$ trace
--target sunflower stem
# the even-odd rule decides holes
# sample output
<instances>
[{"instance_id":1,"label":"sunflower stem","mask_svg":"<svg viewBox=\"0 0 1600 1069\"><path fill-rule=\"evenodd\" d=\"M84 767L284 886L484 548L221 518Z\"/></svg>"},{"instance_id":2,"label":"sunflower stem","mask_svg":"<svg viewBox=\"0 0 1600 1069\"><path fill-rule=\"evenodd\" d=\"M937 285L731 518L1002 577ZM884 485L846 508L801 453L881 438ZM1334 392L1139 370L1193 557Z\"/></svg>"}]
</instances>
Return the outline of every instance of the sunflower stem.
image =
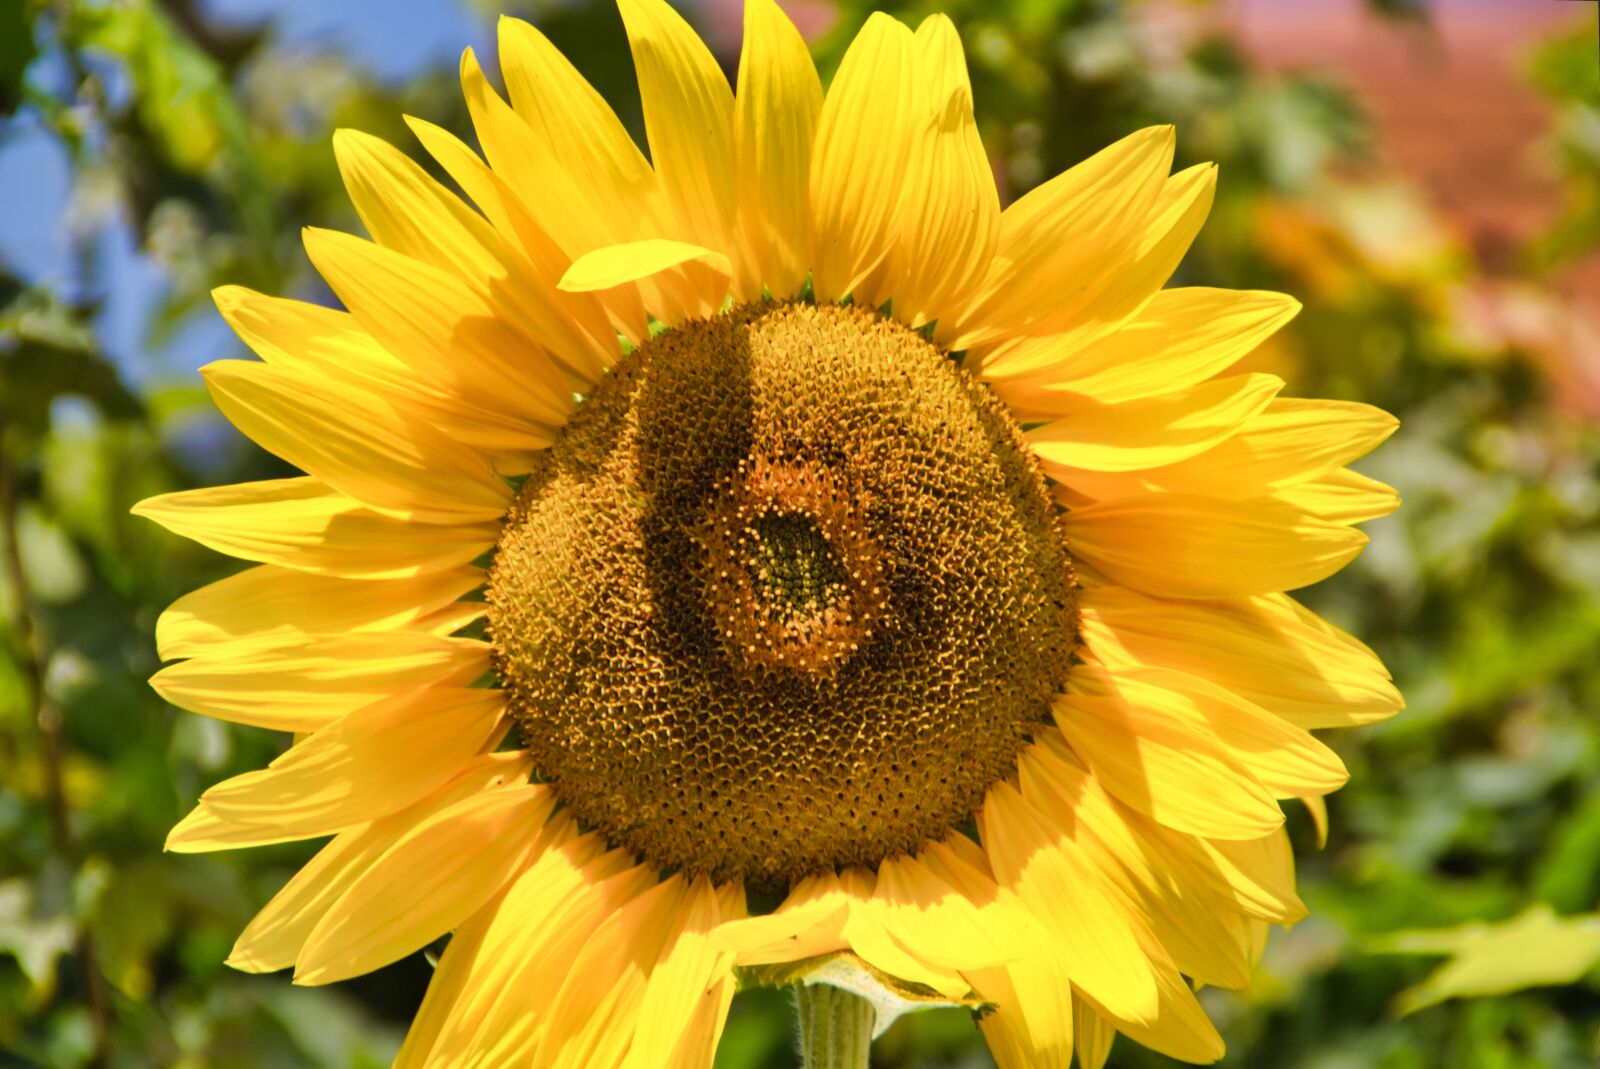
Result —
<instances>
[{"instance_id":1,"label":"sunflower stem","mask_svg":"<svg viewBox=\"0 0 1600 1069\"><path fill-rule=\"evenodd\" d=\"M799 1052L804 1069L867 1069L876 1011L868 1001L844 989L826 983L810 984L803 983L795 986L795 997Z\"/></svg>"}]
</instances>

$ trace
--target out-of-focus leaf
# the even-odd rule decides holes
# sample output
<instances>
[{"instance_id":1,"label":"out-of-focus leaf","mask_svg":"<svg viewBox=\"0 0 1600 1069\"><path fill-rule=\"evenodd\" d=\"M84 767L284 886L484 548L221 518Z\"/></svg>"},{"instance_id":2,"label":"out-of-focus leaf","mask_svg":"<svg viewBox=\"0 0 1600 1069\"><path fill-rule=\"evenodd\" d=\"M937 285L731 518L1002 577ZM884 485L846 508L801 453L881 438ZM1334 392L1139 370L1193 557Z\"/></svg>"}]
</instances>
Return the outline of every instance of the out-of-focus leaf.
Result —
<instances>
[{"instance_id":1,"label":"out-of-focus leaf","mask_svg":"<svg viewBox=\"0 0 1600 1069\"><path fill-rule=\"evenodd\" d=\"M11 0L0 6L0 116L8 116L14 113L22 98L23 80L27 67L38 52L31 25L30 4L24 0Z\"/></svg>"},{"instance_id":2,"label":"out-of-focus leaf","mask_svg":"<svg viewBox=\"0 0 1600 1069\"><path fill-rule=\"evenodd\" d=\"M56 964L72 947L75 933L70 915L64 909L41 917L32 884L24 879L11 879L0 882L0 950L11 955L37 989L49 988L54 982Z\"/></svg>"},{"instance_id":3,"label":"out-of-focus leaf","mask_svg":"<svg viewBox=\"0 0 1600 1069\"><path fill-rule=\"evenodd\" d=\"M139 121L172 167L187 176L214 173L237 200L245 226L263 246L270 236L273 203L245 118L219 65L174 24L168 15L149 0L132 0L126 3L76 7L74 33L84 48L103 50L122 61L133 80L135 105ZM152 207L160 201L159 191L138 189Z\"/></svg>"},{"instance_id":4,"label":"out-of-focus leaf","mask_svg":"<svg viewBox=\"0 0 1600 1069\"><path fill-rule=\"evenodd\" d=\"M1501 995L1531 987L1574 983L1600 963L1600 914L1560 917L1542 903L1511 920L1498 924L1471 923L1448 929L1399 931L1371 940L1368 949L1383 954L1448 955L1452 958L1421 983L1402 992L1396 1001L1398 1011L1405 1015L1453 998Z\"/></svg>"}]
</instances>

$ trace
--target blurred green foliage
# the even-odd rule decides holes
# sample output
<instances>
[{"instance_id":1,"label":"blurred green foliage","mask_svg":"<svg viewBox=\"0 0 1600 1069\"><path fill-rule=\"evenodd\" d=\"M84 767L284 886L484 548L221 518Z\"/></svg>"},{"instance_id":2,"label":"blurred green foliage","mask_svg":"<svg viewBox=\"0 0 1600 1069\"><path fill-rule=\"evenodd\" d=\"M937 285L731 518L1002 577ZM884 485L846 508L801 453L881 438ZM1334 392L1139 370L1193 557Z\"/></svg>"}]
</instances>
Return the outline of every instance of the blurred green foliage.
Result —
<instances>
[{"instance_id":1,"label":"blurred green foliage","mask_svg":"<svg viewBox=\"0 0 1600 1069\"><path fill-rule=\"evenodd\" d=\"M1471 325L1464 310L1496 293L1404 185L1332 177L1367 151L1368 131L1346 92L1322 74L1266 75L1236 45L1208 30L1177 30L1110 0L953 0L882 5L909 19L940 8L955 17L967 46L984 136L1009 197L1153 121L1178 124L1181 163L1217 159L1224 177L1211 221L1182 271L1186 282L1284 289L1305 299L1306 313L1252 361L1288 375L1295 393L1363 399L1399 414L1403 430L1363 468L1401 488L1406 508L1369 526L1373 545L1354 567L1308 594L1311 604L1370 641L1391 664L1412 707L1387 724L1331 736L1354 778L1331 802L1333 836L1319 853L1308 821L1295 817L1310 921L1275 937L1250 993L1204 993L1237 1065L1315 1069L1593 1066L1597 1031L1595 910L1600 878L1600 430L1550 367L1570 355ZM302 845L195 858L160 853L164 832L211 782L270 760L282 740L173 711L148 690L154 617L174 597L230 570L228 562L127 515L135 500L167 490L286 473L221 424L188 366L166 366L164 343L210 312L207 292L224 281L323 299L296 240L301 224L359 229L340 191L328 138L337 126L356 126L410 147L404 111L468 132L452 69L388 86L331 51L281 45L272 31L217 24L186 0L0 1L0 139L42 128L71 160L73 278L31 283L0 264L0 941L0 1067L386 1065L429 976L421 957L336 989L306 990L221 965L235 934L311 849ZM1591 32L1553 40L1528 61L1531 80L1558 105L1548 143L1565 191L1559 223L1525 250L1526 285L1600 242L1600 80ZM607 4L507 2L541 24L639 132L639 108L619 19ZM103 349L103 234L127 228L165 277L137 360L114 362ZM902 1020L876 1047L878 1066L990 1064L965 1014L941 1010ZM791 1064L786 995L752 991L738 998L718 1062L729 1069ZM826 75L870 5L846 0L815 48ZM1122 1041L1113 1066L1170 1064ZM710 3L692 12L714 34L736 7ZM1417 2L1374 4L1399 21L1427 19Z\"/></svg>"}]
</instances>

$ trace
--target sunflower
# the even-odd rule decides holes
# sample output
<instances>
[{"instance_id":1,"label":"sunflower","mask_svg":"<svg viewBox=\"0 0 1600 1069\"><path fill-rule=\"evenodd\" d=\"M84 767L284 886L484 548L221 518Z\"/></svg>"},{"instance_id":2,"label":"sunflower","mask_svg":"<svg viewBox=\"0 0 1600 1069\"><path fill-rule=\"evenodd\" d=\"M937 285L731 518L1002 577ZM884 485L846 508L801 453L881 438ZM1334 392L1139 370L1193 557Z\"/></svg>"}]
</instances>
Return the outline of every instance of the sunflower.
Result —
<instances>
[{"instance_id":1,"label":"sunflower","mask_svg":"<svg viewBox=\"0 0 1600 1069\"><path fill-rule=\"evenodd\" d=\"M620 0L643 97L649 161L579 72L530 24L503 19L498 41L509 104L466 52L461 77L482 154L420 119L410 127L465 201L388 143L343 130L333 144L369 239L308 229L305 248L344 311L226 287L215 294L224 317L262 361L221 361L203 372L218 407L243 432L305 475L153 497L135 511L254 567L181 598L159 620L160 694L193 712L296 735L270 767L216 784L170 835L171 850L202 851L332 836L241 934L229 963L321 985L381 967L452 933L398 1065L707 1066L739 983L798 978L803 1033L862 1035L875 1018L866 987L971 1005L1000 1065L1102 1065L1116 1032L1182 1060L1213 1062L1224 1050L1194 990L1245 985L1268 928L1301 918L1281 801L1301 798L1316 818L1347 772L1311 730L1373 721L1402 705L1375 655L1283 594L1333 574L1365 544L1354 525L1395 508L1393 491L1343 467L1392 433L1394 420L1363 404L1283 398L1280 378L1227 371L1297 311L1282 294L1165 286L1211 206L1215 168L1172 170L1173 130L1142 129L1002 208L975 124L962 48L950 20L868 19L824 94L803 39L771 0L748 0L736 96L707 48L663 0Z\"/></svg>"}]
</instances>

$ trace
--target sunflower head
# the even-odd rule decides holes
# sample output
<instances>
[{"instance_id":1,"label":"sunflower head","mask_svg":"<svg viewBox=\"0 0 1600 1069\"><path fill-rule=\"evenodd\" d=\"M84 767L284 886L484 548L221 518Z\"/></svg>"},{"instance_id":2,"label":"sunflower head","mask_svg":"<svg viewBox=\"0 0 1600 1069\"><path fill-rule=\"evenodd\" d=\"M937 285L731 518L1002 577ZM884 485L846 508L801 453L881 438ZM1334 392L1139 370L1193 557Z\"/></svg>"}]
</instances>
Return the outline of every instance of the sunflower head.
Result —
<instances>
[{"instance_id":1,"label":"sunflower head","mask_svg":"<svg viewBox=\"0 0 1600 1069\"><path fill-rule=\"evenodd\" d=\"M1215 168L1172 169L1171 128L1135 132L1001 209L954 26L937 15L913 30L882 14L867 20L825 94L801 37L772 0L748 0L736 94L715 58L663 0L620 0L642 89L649 159L580 74L529 24L501 22L505 99L468 52L462 79L481 153L421 120L412 129L467 202L393 147L348 131L334 139L345 181L372 240L308 230L306 248L342 310L225 288L217 304L264 362L224 361L205 370L220 409L304 476L153 498L138 511L257 567L186 596L158 624L161 694L194 711L297 735L273 766L212 786L168 842L187 851L333 836L239 938L231 963L322 984L376 968L454 932L398 1063L404 1069L446 1064L707 1067L739 977L856 984L971 1006L1001 1067L1103 1063L1116 1033L1192 1062L1222 1054L1194 987L1245 985L1268 928L1302 916L1280 802L1301 798L1320 822L1346 771L1312 729L1369 722L1402 704L1375 656L1283 593L1325 579L1361 550L1359 524L1395 507L1393 491L1344 467L1393 431L1393 419L1360 404L1282 398L1282 379L1228 370L1297 310L1282 294L1166 285L1211 206Z\"/></svg>"}]
</instances>

